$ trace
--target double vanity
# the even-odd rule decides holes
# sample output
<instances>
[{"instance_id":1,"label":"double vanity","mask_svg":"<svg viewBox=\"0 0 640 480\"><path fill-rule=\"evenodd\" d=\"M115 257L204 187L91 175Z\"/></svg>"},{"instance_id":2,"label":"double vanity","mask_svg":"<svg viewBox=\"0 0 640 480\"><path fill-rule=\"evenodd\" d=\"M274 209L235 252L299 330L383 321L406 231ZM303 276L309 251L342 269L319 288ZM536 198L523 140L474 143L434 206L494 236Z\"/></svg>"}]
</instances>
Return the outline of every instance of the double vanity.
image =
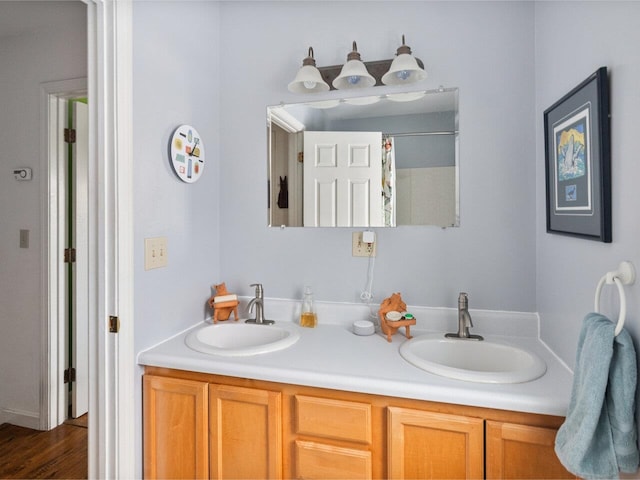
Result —
<instances>
[{"instance_id":1,"label":"double vanity","mask_svg":"<svg viewBox=\"0 0 640 480\"><path fill-rule=\"evenodd\" d=\"M570 478L555 456L552 442L569 404L572 375L537 338L536 314L472 311L476 330L486 338L482 341L444 338L455 322L455 310L412 308L418 322L411 331L415 338L408 340L399 331L389 343L384 335L361 336L353 334L352 322L369 317L369 309L360 305L318 305L319 326L308 330L293 323L295 302L265 299L267 313L278 319L274 325L250 325L238 322L199 325L139 355L139 363L145 366L143 393L144 409L144 477L244 478Z\"/></svg>"}]
</instances>

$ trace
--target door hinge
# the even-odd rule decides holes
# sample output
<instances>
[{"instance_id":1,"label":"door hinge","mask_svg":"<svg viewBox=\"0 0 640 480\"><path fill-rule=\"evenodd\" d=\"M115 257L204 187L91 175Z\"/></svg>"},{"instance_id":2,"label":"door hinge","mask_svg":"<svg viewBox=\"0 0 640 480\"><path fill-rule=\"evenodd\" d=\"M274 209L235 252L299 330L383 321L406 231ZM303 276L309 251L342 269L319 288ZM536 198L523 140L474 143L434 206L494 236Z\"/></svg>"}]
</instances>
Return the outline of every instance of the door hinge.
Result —
<instances>
[{"instance_id":1,"label":"door hinge","mask_svg":"<svg viewBox=\"0 0 640 480\"><path fill-rule=\"evenodd\" d=\"M65 384L69 383L77 381L76 380L76 372L75 368L71 367L68 369L64 370L64 382Z\"/></svg>"},{"instance_id":2,"label":"door hinge","mask_svg":"<svg viewBox=\"0 0 640 480\"><path fill-rule=\"evenodd\" d=\"M76 141L76 131L75 129L65 128L64 131L64 139L65 143L75 143Z\"/></svg>"},{"instance_id":3,"label":"door hinge","mask_svg":"<svg viewBox=\"0 0 640 480\"><path fill-rule=\"evenodd\" d=\"M297 160L299 163L303 163L304 161L304 152L298 152L297 156Z\"/></svg>"},{"instance_id":4,"label":"door hinge","mask_svg":"<svg viewBox=\"0 0 640 480\"><path fill-rule=\"evenodd\" d=\"M117 316L109 316L109 332L112 333L118 333L119 331L120 324L119 317Z\"/></svg>"},{"instance_id":5,"label":"door hinge","mask_svg":"<svg viewBox=\"0 0 640 480\"><path fill-rule=\"evenodd\" d=\"M76 252L75 248L65 248L64 253L64 263L75 263L76 261Z\"/></svg>"}]
</instances>

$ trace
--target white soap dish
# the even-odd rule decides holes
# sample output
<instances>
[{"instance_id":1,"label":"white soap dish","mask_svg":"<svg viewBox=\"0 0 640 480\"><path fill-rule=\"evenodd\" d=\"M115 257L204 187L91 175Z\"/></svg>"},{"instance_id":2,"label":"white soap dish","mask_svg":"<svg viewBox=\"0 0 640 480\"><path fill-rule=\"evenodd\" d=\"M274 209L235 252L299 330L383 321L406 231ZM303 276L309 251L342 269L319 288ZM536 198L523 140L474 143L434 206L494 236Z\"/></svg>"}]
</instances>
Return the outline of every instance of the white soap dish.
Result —
<instances>
[{"instance_id":1,"label":"white soap dish","mask_svg":"<svg viewBox=\"0 0 640 480\"><path fill-rule=\"evenodd\" d=\"M357 335L363 335L361 336L371 335L375 333L375 327L373 322L365 320L361 320L353 323L353 332Z\"/></svg>"},{"instance_id":2,"label":"white soap dish","mask_svg":"<svg viewBox=\"0 0 640 480\"><path fill-rule=\"evenodd\" d=\"M402 319L402 315L400 312L394 311L388 311L385 316L386 320L391 321L398 321Z\"/></svg>"}]
</instances>

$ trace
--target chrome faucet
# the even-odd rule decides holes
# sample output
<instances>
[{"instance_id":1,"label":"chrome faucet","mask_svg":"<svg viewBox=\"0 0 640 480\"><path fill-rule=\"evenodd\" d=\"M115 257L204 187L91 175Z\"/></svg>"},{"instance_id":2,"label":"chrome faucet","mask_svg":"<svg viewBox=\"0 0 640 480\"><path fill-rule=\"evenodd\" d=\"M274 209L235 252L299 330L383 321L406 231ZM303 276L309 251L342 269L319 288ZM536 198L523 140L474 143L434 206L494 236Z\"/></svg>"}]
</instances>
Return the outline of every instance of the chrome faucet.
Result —
<instances>
[{"instance_id":1,"label":"chrome faucet","mask_svg":"<svg viewBox=\"0 0 640 480\"><path fill-rule=\"evenodd\" d=\"M252 284L249 286L255 287L255 297L251 299L248 305L248 308L250 315L255 305L255 318L246 320L245 323L249 323L269 325L275 323L273 320L268 320L264 318L264 306L263 289L262 284Z\"/></svg>"},{"instance_id":2,"label":"chrome faucet","mask_svg":"<svg viewBox=\"0 0 640 480\"><path fill-rule=\"evenodd\" d=\"M468 297L467 293L461 292L458 298L458 333L447 333L444 337L450 338L454 338L474 340L483 340L483 337L479 335L470 334L469 329L473 324L471 317L468 310Z\"/></svg>"}]
</instances>

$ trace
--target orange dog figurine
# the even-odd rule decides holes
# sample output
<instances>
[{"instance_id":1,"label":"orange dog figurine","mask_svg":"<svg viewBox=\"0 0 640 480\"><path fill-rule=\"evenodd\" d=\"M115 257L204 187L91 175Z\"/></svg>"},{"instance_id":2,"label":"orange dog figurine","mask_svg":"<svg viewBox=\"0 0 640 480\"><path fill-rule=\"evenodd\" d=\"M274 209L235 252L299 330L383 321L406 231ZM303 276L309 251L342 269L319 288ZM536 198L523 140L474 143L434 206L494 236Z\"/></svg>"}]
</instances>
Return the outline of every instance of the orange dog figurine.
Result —
<instances>
[{"instance_id":1,"label":"orange dog figurine","mask_svg":"<svg viewBox=\"0 0 640 480\"><path fill-rule=\"evenodd\" d=\"M386 314L391 311L404 312L406 311L406 305L403 301L399 292L398 292L383 300L380 306L379 313L381 328L384 334L386 334L388 342L392 341L391 336L395 334L400 327L405 327L406 337L407 339L411 339L410 326L416 324L415 318L392 321L386 319Z\"/></svg>"},{"instance_id":2,"label":"orange dog figurine","mask_svg":"<svg viewBox=\"0 0 640 480\"><path fill-rule=\"evenodd\" d=\"M228 320L233 311L235 321L237 321L239 317L238 316L237 307L239 303L237 299L221 302L215 302L216 297L218 297L231 294L227 290L225 283L223 283L213 286L217 293L208 300L208 304L214 311L213 321L215 324L219 320Z\"/></svg>"}]
</instances>

